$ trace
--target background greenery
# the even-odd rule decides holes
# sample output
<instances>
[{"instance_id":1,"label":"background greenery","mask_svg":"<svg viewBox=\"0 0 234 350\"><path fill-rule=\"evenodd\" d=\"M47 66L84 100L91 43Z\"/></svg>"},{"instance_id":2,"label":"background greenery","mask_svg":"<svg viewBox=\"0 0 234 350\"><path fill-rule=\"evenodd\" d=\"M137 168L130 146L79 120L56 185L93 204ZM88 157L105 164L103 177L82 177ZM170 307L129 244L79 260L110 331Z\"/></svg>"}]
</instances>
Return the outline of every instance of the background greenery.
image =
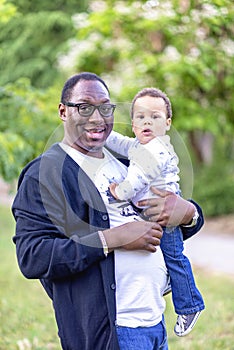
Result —
<instances>
[{"instance_id":1,"label":"background greenery","mask_svg":"<svg viewBox=\"0 0 234 350\"><path fill-rule=\"evenodd\" d=\"M89 1L61 0L33 2L29 0L0 0L0 106L1 110L0 127L0 176L10 182L17 178L20 171L25 164L44 150L45 146L59 124L57 109L64 80L74 73L85 70L92 71L102 76L110 87L112 98L118 105L116 116L117 123L116 130L130 135L129 106L132 98L139 89L146 86L157 86L166 91L172 101L174 116L173 124L189 151L193 182L187 170L182 166L182 186L190 181L190 193L202 206L206 215L210 216L233 212L234 180L234 40L234 29L233 25L234 5L233 0L210 0L104 1Z\"/></svg>"},{"instance_id":2,"label":"background greenery","mask_svg":"<svg viewBox=\"0 0 234 350\"><path fill-rule=\"evenodd\" d=\"M0 249L1 262L0 267L0 317L1 321L0 330L0 350L59 350L61 349L57 335L57 330L50 300L37 280L26 280L22 275L18 268L15 253L15 249L12 239L14 232L14 222L9 208L5 207L0 207L1 225L2 229ZM170 349L175 350L199 350L203 349L210 350L234 350L234 320L233 316L234 312L234 302L233 295L234 281L231 277L214 274L195 269L194 273L198 286L202 293L206 304L206 309L202 314L196 326L190 335L184 338L179 338L174 335L173 329L176 318L175 313L173 309L170 294L166 298L167 307L165 314L168 332Z\"/></svg>"}]
</instances>

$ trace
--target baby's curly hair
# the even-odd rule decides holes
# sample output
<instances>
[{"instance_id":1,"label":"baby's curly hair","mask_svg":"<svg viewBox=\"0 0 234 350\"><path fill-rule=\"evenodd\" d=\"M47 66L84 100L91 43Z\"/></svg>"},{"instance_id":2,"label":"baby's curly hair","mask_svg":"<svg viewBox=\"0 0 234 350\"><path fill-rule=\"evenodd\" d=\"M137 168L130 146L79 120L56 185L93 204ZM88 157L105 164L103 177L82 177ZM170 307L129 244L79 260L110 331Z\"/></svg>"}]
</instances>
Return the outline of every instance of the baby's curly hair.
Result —
<instances>
[{"instance_id":1,"label":"baby's curly hair","mask_svg":"<svg viewBox=\"0 0 234 350\"><path fill-rule=\"evenodd\" d=\"M147 96L149 96L157 98L162 98L165 102L167 113L167 118L172 118L172 110L171 103L168 97L164 92L157 88L152 87L148 87L141 90L136 94L132 101L131 108L131 118L133 118L133 116L134 106L137 99Z\"/></svg>"}]
</instances>

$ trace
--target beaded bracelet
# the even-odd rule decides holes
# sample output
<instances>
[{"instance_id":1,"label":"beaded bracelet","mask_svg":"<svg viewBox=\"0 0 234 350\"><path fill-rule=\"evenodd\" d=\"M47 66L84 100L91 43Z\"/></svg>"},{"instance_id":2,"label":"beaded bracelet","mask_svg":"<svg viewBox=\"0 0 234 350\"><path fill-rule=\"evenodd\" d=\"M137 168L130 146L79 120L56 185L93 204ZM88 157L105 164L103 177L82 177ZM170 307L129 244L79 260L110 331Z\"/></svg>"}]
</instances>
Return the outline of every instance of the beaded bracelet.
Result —
<instances>
[{"instance_id":1,"label":"beaded bracelet","mask_svg":"<svg viewBox=\"0 0 234 350\"><path fill-rule=\"evenodd\" d=\"M107 257L108 253L108 248L105 237L104 236L102 231L98 231L99 237L102 243L104 255Z\"/></svg>"}]
</instances>

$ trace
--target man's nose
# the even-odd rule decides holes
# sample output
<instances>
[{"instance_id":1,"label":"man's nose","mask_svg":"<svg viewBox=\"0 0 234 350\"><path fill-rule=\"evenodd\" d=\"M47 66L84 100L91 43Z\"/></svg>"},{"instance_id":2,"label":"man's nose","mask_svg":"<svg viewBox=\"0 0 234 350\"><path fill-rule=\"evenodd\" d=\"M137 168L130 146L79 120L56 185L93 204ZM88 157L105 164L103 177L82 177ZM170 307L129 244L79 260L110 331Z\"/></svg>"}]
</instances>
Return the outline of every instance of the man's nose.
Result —
<instances>
[{"instance_id":1,"label":"man's nose","mask_svg":"<svg viewBox=\"0 0 234 350\"><path fill-rule=\"evenodd\" d=\"M89 118L89 121L97 121L105 119L101 116L101 115L97 107Z\"/></svg>"}]
</instances>

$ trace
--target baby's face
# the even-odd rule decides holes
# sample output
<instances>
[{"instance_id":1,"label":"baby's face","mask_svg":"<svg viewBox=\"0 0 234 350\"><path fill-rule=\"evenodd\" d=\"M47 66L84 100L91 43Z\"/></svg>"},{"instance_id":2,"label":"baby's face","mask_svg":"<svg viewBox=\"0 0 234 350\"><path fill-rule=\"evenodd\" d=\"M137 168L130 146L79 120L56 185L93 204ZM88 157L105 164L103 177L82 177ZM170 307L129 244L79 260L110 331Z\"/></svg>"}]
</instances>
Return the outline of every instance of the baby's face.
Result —
<instances>
[{"instance_id":1,"label":"baby's face","mask_svg":"<svg viewBox=\"0 0 234 350\"><path fill-rule=\"evenodd\" d=\"M148 96L144 96L136 100L134 107L132 123L132 127L133 131L138 139L140 143L145 144L157 136L161 136L165 135L170 128L171 122L171 118L167 118L167 112L165 103L163 98L159 98Z\"/></svg>"}]
</instances>

